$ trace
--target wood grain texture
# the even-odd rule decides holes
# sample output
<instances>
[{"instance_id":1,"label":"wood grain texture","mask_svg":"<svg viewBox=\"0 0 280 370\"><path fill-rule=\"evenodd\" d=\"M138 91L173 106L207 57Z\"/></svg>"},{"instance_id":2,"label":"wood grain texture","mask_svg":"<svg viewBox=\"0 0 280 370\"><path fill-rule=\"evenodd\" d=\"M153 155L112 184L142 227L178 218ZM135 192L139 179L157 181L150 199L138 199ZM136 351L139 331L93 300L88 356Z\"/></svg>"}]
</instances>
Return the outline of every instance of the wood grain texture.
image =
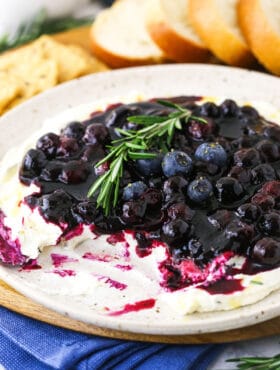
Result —
<instances>
[{"instance_id":1,"label":"wood grain texture","mask_svg":"<svg viewBox=\"0 0 280 370\"><path fill-rule=\"evenodd\" d=\"M69 318L44 307L17 292L5 283L0 280L0 303L2 306L24 315L50 324L80 332L118 339L153 342L164 343L190 344L213 343L223 343L268 336L280 333L280 318L273 319L259 324L244 328L215 333L191 335L164 335L153 335L139 334L108 329L99 327Z\"/></svg>"}]
</instances>

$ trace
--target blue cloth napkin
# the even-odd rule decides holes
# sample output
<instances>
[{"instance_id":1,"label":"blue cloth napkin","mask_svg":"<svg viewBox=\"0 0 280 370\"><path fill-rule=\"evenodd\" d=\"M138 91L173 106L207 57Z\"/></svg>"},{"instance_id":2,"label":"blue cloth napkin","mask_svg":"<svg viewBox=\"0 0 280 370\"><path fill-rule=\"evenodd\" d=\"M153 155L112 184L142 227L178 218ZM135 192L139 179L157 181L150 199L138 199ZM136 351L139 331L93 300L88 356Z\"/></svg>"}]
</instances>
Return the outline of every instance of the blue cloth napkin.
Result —
<instances>
[{"instance_id":1,"label":"blue cloth napkin","mask_svg":"<svg viewBox=\"0 0 280 370\"><path fill-rule=\"evenodd\" d=\"M167 369L172 370L206 370L209 364L219 353L223 349L223 345L175 345L155 344L118 340L83 334L49 325L17 314L0 306L0 364L7 370L30 370L73 369L84 370L113 369L126 370L130 369L157 370Z\"/></svg>"}]
</instances>

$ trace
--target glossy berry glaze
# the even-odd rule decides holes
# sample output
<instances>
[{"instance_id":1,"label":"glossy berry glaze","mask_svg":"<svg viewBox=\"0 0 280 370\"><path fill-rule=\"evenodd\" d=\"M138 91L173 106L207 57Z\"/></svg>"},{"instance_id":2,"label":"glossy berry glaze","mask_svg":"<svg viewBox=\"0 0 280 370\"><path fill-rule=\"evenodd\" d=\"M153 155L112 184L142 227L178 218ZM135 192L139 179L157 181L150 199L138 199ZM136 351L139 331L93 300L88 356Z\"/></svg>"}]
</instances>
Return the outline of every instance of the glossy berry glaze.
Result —
<instances>
[{"instance_id":1,"label":"glossy berry glaze","mask_svg":"<svg viewBox=\"0 0 280 370\"><path fill-rule=\"evenodd\" d=\"M178 103L192 111L193 115L204 118L208 124L192 120L176 131L167 155L156 148L149 148L158 155L155 159L132 161L126 163L118 204L106 218L101 209L96 209L96 196L88 200L87 194L91 184L108 169L108 162L96 169L94 165L108 153L106 146L110 141L119 137L115 127L137 130L137 125L127 121L127 117L134 115L168 115L173 109L157 104L156 99L146 102L109 106L105 112L94 112L87 121L69 123L60 135L49 133L38 140L36 148L32 149L25 155L20 170L20 181L28 187L32 182L40 186L41 192L25 197L25 202L32 208L37 207L45 220L61 226L66 236L82 224L94 225L94 233L113 234L125 230L132 230L138 243L137 252L140 257L147 256L156 245L168 244L167 258L159 267L164 278L163 286L173 290L205 280L205 274L214 273L210 270L215 264L217 286L211 285L212 292L223 290L221 277L235 275L234 268L218 274L220 259L228 260L235 254L246 256L244 272L252 274L278 267L280 260L280 127L265 120L254 108L247 106L238 107L233 100L225 100L220 106L209 102L199 105L200 97L177 97L168 100ZM223 289L228 293L241 289L236 280Z\"/></svg>"}]
</instances>

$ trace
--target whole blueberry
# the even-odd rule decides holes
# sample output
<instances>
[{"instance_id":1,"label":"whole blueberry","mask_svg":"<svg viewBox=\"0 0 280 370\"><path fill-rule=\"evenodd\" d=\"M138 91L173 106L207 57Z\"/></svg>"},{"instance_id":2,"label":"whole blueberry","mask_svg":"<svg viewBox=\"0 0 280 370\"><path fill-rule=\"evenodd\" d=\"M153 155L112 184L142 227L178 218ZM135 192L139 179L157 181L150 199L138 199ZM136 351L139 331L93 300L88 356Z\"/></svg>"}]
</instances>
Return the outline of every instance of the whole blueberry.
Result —
<instances>
[{"instance_id":1,"label":"whole blueberry","mask_svg":"<svg viewBox=\"0 0 280 370\"><path fill-rule=\"evenodd\" d=\"M263 132L264 136L268 137L269 138L278 142L280 141L280 127L278 126L269 126L265 128Z\"/></svg>"},{"instance_id":2,"label":"whole blueberry","mask_svg":"<svg viewBox=\"0 0 280 370\"><path fill-rule=\"evenodd\" d=\"M174 177L170 177L166 180L165 181L163 185L163 191L165 195L171 195L175 193L181 193L186 191L188 183L183 177L179 176L172 176Z\"/></svg>"},{"instance_id":3,"label":"whole blueberry","mask_svg":"<svg viewBox=\"0 0 280 370\"><path fill-rule=\"evenodd\" d=\"M251 169L243 167L237 166L233 166L230 170L228 174L229 177L232 177L237 179L240 183L245 184L251 181L252 176Z\"/></svg>"},{"instance_id":4,"label":"whole blueberry","mask_svg":"<svg viewBox=\"0 0 280 370\"><path fill-rule=\"evenodd\" d=\"M166 223L162 226L162 231L165 239L169 244L173 244L174 242L178 242L184 240L189 233L190 233L191 227L189 223L181 219L176 219L170 221Z\"/></svg>"},{"instance_id":5,"label":"whole blueberry","mask_svg":"<svg viewBox=\"0 0 280 370\"><path fill-rule=\"evenodd\" d=\"M195 152L195 158L198 160L206 162L215 164L222 167L226 164L227 159L227 155L225 149L218 143L204 143L200 145L199 145Z\"/></svg>"},{"instance_id":6,"label":"whole blueberry","mask_svg":"<svg viewBox=\"0 0 280 370\"><path fill-rule=\"evenodd\" d=\"M150 159L140 159L136 161L136 168L140 173L142 175L146 177L162 175L162 171L161 164L163 156L161 153L157 153L157 157Z\"/></svg>"},{"instance_id":7,"label":"whole blueberry","mask_svg":"<svg viewBox=\"0 0 280 370\"><path fill-rule=\"evenodd\" d=\"M234 153L234 162L237 166L246 167L250 167L259 165L261 162L260 155L258 151L254 148L244 148Z\"/></svg>"},{"instance_id":8,"label":"whole blueberry","mask_svg":"<svg viewBox=\"0 0 280 370\"><path fill-rule=\"evenodd\" d=\"M142 222L142 220L145 214L146 210L146 206L145 202L135 201L128 201L123 204L122 211L122 219L127 223L137 223Z\"/></svg>"},{"instance_id":9,"label":"whole blueberry","mask_svg":"<svg viewBox=\"0 0 280 370\"><path fill-rule=\"evenodd\" d=\"M211 102L207 102L203 104L199 107L199 113L204 116L213 117L219 117L220 113L220 107L215 104L216 103Z\"/></svg>"},{"instance_id":10,"label":"whole blueberry","mask_svg":"<svg viewBox=\"0 0 280 370\"><path fill-rule=\"evenodd\" d=\"M240 112L241 110L241 115L244 116L248 117L254 120L257 120L260 116L257 110L251 106L247 105L245 105L241 107Z\"/></svg>"},{"instance_id":11,"label":"whole blueberry","mask_svg":"<svg viewBox=\"0 0 280 370\"><path fill-rule=\"evenodd\" d=\"M213 193L213 188L211 183L208 179L204 178L200 178L191 182L188 187L187 193L189 198L195 202L199 203L200 202L206 201Z\"/></svg>"},{"instance_id":12,"label":"whole blueberry","mask_svg":"<svg viewBox=\"0 0 280 370\"><path fill-rule=\"evenodd\" d=\"M242 186L238 180L232 177L227 176L229 177L223 177L218 180L216 184L216 187L218 195L218 200L223 203L230 203L235 201L239 199L243 194L244 190Z\"/></svg>"},{"instance_id":13,"label":"whole blueberry","mask_svg":"<svg viewBox=\"0 0 280 370\"><path fill-rule=\"evenodd\" d=\"M271 211L271 212L264 214L261 218L259 222L259 228L267 235L278 236L279 238L280 234L280 214L276 212Z\"/></svg>"},{"instance_id":14,"label":"whole blueberry","mask_svg":"<svg viewBox=\"0 0 280 370\"><path fill-rule=\"evenodd\" d=\"M146 191L147 187L145 183L141 181L135 181L137 182L129 183L123 190L123 200L127 201L138 198Z\"/></svg>"},{"instance_id":15,"label":"whole blueberry","mask_svg":"<svg viewBox=\"0 0 280 370\"><path fill-rule=\"evenodd\" d=\"M83 136L85 131L85 127L82 123L75 121L73 121L68 124L62 132L62 135L67 137L69 138L73 138L77 140L81 139Z\"/></svg>"},{"instance_id":16,"label":"whole blueberry","mask_svg":"<svg viewBox=\"0 0 280 370\"><path fill-rule=\"evenodd\" d=\"M101 144L97 143L96 144L92 144L88 145L85 146L83 152L81 159L84 161L90 162L94 164L98 162L99 160L103 159L106 155L104 150Z\"/></svg>"},{"instance_id":17,"label":"whole blueberry","mask_svg":"<svg viewBox=\"0 0 280 370\"><path fill-rule=\"evenodd\" d=\"M89 201L83 201L72 207L72 213L76 221L79 223L86 222L84 223L89 224L94 223L94 221L98 213L98 209L96 205L96 203Z\"/></svg>"},{"instance_id":18,"label":"whole blueberry","mask_svg":"<svg viewBox=\"0 0 280 370\"><path fill-rule=\"evenodd\" d=\"M256 205L260 207L262 211L267 211L272 210L275 206L275 198L272 196L268 194L264 194L260 192L257 192L251 199L251 203Z\"/></svg>"},{"instance_id":19,"label":"whole blueberry","mask_svg":"<svg viewBox=\"0 0 280 370\"><path fill-rule=\"evenodd\" d=\"M227 99L221 103L220 108L223 117L236 117L239 113L239 108L236 103L236 102L230 99Z\"/></svg>"},{"instance_id":20,"label":"whole blueberry","mask_svg":"<svg viewBox=\"0 0 280 370\"><path fill-rule=\"evenodd\" d=\"M172 204L167 210L168 215L170 219L182 219L186 221L190 221L192 218L195 212L184 203L174 203L176 204Z\"/></svg>"},{"instance_id":21,"label":"whole blueberry","mask_svg":"<svg viewBox=\"0 0 280 370\"><path fill-rule=\"evenodd\" d=\"M40 179L44 180L45 181L57 181L62 172L63 167L63 163L62 162L53 160L53 161L48 162L44 167L40 175Z\"/></svg>"},{"instance_id":22,"label":"whole blueberry","mask_svg":"<svg viewBox=\"0 0 280 370\"><path fill-rule=\"evenodd\" d=\"M225 238L231 240L232 244L231 248L232 248L233 251L241 251L248 247L249 244L255 234L254 226L243 222L238 220L233 220L233 221L229 223L225 230Z\"/></svg>"},{"instance_id":23,"label":"whole blueberry","mask_svg":"<svg viewBox=\"0 0 280 370\"><path fill-rule=\"evenodd\" d=\"M261 140L256 144L256 148L260 153L261 158L266 162L270 162L274 161L279 160L280 156L280 153L279 146L275 143L269 140Z\"/></svg>"},{"instance_id":24,"label":"whole blueberry","mask_svg":"<svg viewBox=\"0 0 280 370\"><path fill-rule=\"evenodd\" d=\"M86 181L90 171L88 165L84 162L80 160L74 160L64 163L63 166L62 171L58 178L60 182L67 184L78 184L82 182Z\"/></svg>"},{"instance_id":25,"label":"whole blueberry","mask_svg":"<svg viewBox=\"0 0 280 370\"><path fill-rule=\"evenodd\" d=\"M110 141L110 135L109 131L107 127L101 123L93 123L87 127L85 133L83 137L83 141L88 144L94 144L99 143L104 145L109 143Z\"/></svg>"},{"instance_id":26,"label":"whole blueberry","mask_svg":"<svg viewBox=\"0 0 280 370\"><path fill-rule=\"evenodd\" d=\"M218 210L214 213L208 216L208 220L215 229L221 230L225 228L232 220L234 217L234 213L231 211L225 209L221 209L219 210Z\"/></svg>"},{"instance_id":27,"label":"whole blueberry","mask_svg":"<svg viewBox=\"0 0 280 370\"><path fill-rule=\"evenodd\" d=\"M142 193L139 200L145 202L147 209L151 210L155 210L157 207L161 206L162 202L162 192L158 189L153 188L149 188L144 192Z\"/></svg>"},{"instance_id":28,"label":"whole blueberry","mask_svg":"<svg viewBox=\"0 0 280 370\"><path fill-rule=\"evenodd\" d=\"M38 204L40 213L43 214L44 218L53 222L57 223L61 223L69 222L72 216L71 212L71 208L73 205L73 200L71 196L62 189L57 189L52 193L43 195L39 200Z\"/></svg>"},{"instance_id":29,"label":"whole blueberry","mask_svg":"<svg viewBox=\"0 0 280 370\"><path fill-rule=\"evenodd\" d=\"M70 157L74 155L78 152L79 149L79 145L76 139L73 138L63 137L61 139L59 148L57 150L57 157Z\"/></svg>"},{"instance_id":30,"label":"whole blueberry","mask_svg":"<svg viewBox=\"0 0 280 370\"><path fill-rule=\"evenodd\" d=\"M269 265L274 266L272 265L277 265L280 261L280 242L271 238L266 237L256 242L258 243L254 245L251 255L252 259L257 262L262 264Z\"/></svg>"},{"instance_id":31,"label":"whole blueberry","mask_svg":"<svg viewBox=\"0 0 280 370\"><path fill-rule=\"evenodd\" d=\"M165 155L162 162L162 168L163 172L166 177L169 177L177 175L188 175L190 172L192 168L192 160L189 156L189 155L184 152L180 151L172 151L165 154Z\"/></svg>"},{"instance_id":32,"label":"whole blueberry","mask_svg":"<svg viewBox=\"0 0 280 370\"><path fill-rule=\"evenodd\" d=\"M59 136L53 133L47 133L38 139L36 146L36 148L44 152L45 155L50 159L55 157L57 150L60 144L60 140Z\"/></svg>"},{"instance_id":33,"label":"whole blueberry","mask_svg":"<svg viewBox=\"0 0 280 370\"><path fill-rule=\"evenodd\" d=\"M261 215L262 211L260 207L256 204L247 203L243 203L237 210L237 214L240 219L249 222L253 222L257 220Z\"/></svg>"},{"instance_id":34,"label":"whole blueberry","mask_svg":"<svg viewBox=\"0 0 280 370\"><path fill-rule=\"evenodd\" d=\"M38 176L40 174L46 163L46 157L44 153L40 150L30 149L25 155L22 162L19 175L22 182L26 184L30 184L31 180Z\"/></svg>"},{"instance_id":35,"label":"whole blueberry","mask_svg":"<svg viewBox=\"0 0 280 370\"><path fill-rule=\"evenodd\" d=\"M210 136L213 132L215 128L215 124L213 120L211 118L207 118L203 117L206 122L207 123L196 121L198 120L190 120L189 123L188 128L188 132L193 139L196 140L202 140Z\"/></svg>"},{"instance_id":36,"label":"whole blueberry","mask_svg":"<svg viewBox=\"0 0 280 370\"><path fill-rule=\"evenodd\" d=\"M271 165L267 164L261 164L252 169L251 173L252 175L252 180L254 184L258 184L273 180L277 179L276 178L275 170L274 169Z\"/></svg>"},{"instance_id":37,"label":"whole blueberry","mask_svg":"<svg viewBox=\"0 0 280 370\"><path fill-rule=\"evenodd\" d=\"M280 181L272 181L265 183L262 188L261 191L263 194L267 194L272 196L276 198L275 199L279 200L280 198Z\"/></svg>"}]
</instances>

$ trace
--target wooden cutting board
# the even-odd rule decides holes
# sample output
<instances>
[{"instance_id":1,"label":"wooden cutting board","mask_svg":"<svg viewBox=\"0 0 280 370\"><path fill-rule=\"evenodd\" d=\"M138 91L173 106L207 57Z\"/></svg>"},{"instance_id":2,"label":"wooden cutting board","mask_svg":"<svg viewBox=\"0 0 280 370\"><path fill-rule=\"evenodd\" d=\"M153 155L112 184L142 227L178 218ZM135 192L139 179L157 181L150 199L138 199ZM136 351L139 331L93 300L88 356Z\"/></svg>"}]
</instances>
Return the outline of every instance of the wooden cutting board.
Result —
<instances>
[{"instance_id":1,"label":"wooden cutting board","mask_svg":"<svg viewBox=\"0 0 280 370\"><path fill-rule=\"evenodd\" d=\"M75 320L52 311L33 301L22 295L0 280L0 305L19 313L35 319L61 327L85 333L120 339L167 343L184 343L189 344L230 342L235 341L263 337L276 334L280 334L280 318L278 318L245 328L216 333L193 335L167 336L168 335L152 335L138 334L102 328L89 324ZM79 45L90 53L90 46L89 31L90 27L87 26L54 35L56 40L66 44L70 43Z\"/></svg>"},{"instance_id":2,"label":"wooden cutting board","mask_svg":"<svg viewBox=\"0 0 280 370\"><path fill-rule=\"evenodd\" d=\"M150 342L186 344L217 343L231 342L240 340L251 339L268 336L276 334L280 334L280 318L274 319L255 325L249 327L221 332L205 334L185 335L152 335L138 334L102 328L89 324L69 318L46 308L39 304L22 295L0 280L0 304L3 306L16 312L27 316L50 324L80 332L113 338L129 340L145 341Z\"/></svg>"}]
</instances>

